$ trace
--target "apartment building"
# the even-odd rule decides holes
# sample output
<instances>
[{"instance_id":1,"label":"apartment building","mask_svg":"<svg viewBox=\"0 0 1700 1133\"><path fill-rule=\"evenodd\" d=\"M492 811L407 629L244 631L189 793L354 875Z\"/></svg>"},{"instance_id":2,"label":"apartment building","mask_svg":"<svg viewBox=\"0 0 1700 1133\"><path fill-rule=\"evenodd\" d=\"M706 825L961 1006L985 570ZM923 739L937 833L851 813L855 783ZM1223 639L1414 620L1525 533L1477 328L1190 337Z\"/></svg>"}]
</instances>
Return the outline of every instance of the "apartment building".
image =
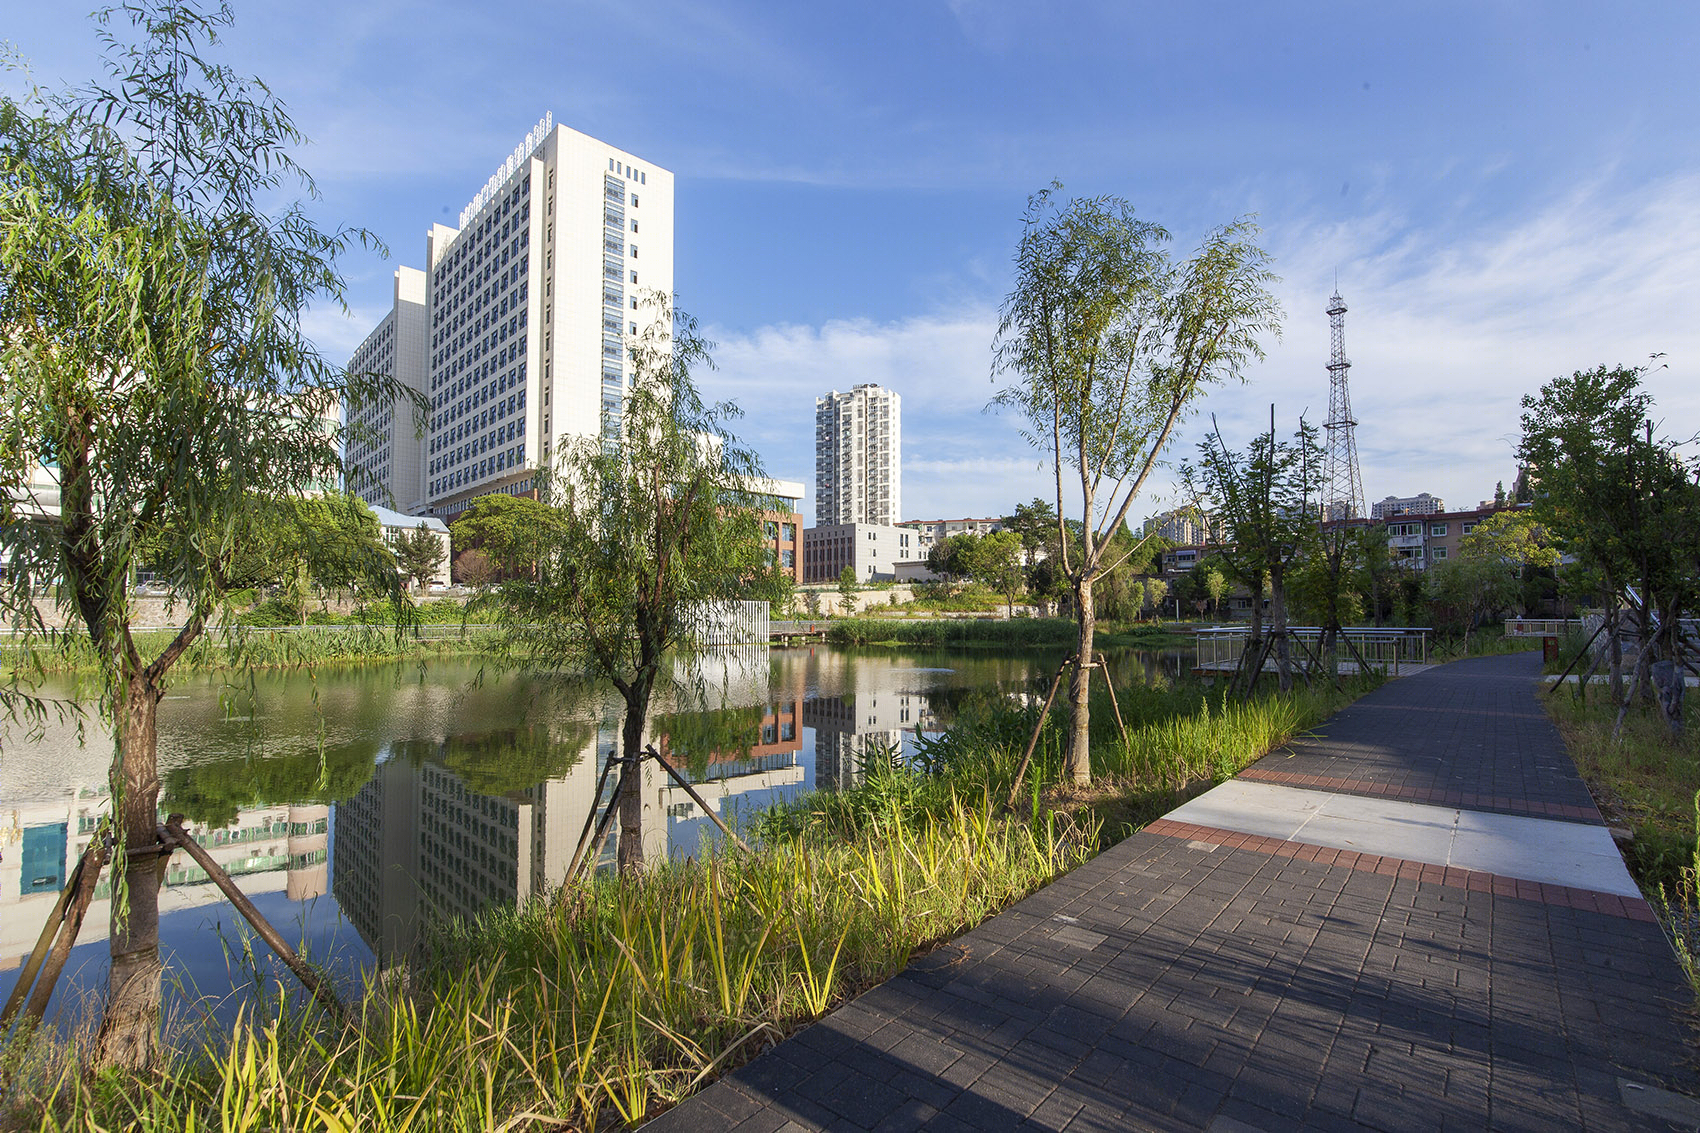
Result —
<instances>
[{"instance_id":1,"label":"apartment building","mask_svg":"<svg viewBox=\"0 0 1700 1133\"><path fill-rule=\"evenodd\" d=\"M432 225L426 237L424 272L398 271L395 307L351 359L351 365L382 369L427 395L431 409L425 437L415 440L412 417L391 406L355 406L351 415L373 438L350 447L349 460L389 492L397 508L451 520L483 494L532 494L535 470L566 442L616 430L633 376L629 348L661 312L644 297L674 291L674 180L672 172L625 150L543 118L459 214L457 226ZM417 339L409 339L415 316L423 323ZM419 462L417 489L410 459Z\"/></svg>"},{"instance_id":2,"label":"apartment building","mask_svg":"<svg viewBox=\"0 0 1700 1133\"><path fill-rule=\"evenodd\" d=\"M932 547L948 538L962 534L986 535L1003 530L1003 518L965 518L948 520L911 520L899 522L895 525L916 532L919 537L917 558L925 558Z\"/></svg>"},{"instance_id":3,"label":"apartment building","mask_svg":"<svg viewBox=\"0 0 1700 1133\"><path fill-rule=\"evenodd\" d=\"M901 441L901 400L898 394L872 383L857 385L845 394L835 390L816 400L816 524L822 527L848 524L895 525L901 514L900 457Z\"/></svg>"},{"instance_id":4,"label":"apartment building","mask_svg":"<svg viewBox=\"0 0 1700 1133\"><path fill-rule=\"evenodd\" d=\"M1180 508L1149 517L1143 523L1141 532L1144 537L1159 536L1175 544L1196 546L1214 542L1217 526L1209 514L1196 508Z\"/></svg>"},{"instance_id":5,"label":"apartment building","mask_svg":"<svg viewBox=\"0 0 1700 1133\"><path fill-rule=\"evenodd\" d=\"M1445 511L1444 500L1424 492L1412 497L1388 497L1371 505L1371 519L1383 520L1402 515L1433 515Z\"/></svg>"},{"instance_id":6,"label":"apartment building","mask_svg":"<svg viewBox=\"0 0 1700 1133\"><path fill-rule=\"evenodd\" d=\"M1471 510L1425 514L1415 518L1402 516L1390 520L1386 526L1388 545L1403 564L1419 570L1457 555L1463 538L1481 522L1497 512L1512 509L1489 505Z\"/></svg>"},{"instance_id":7,"label":"apartment building","mask_svg":"<svg viewBox=\"0 0 1700 1133\"><path fill-rule=\"evenodd\" d=\"M429 390L434 415L426 442L426 495L432 513L450 520L483 494L534 492L533 472L565 442L616 429L632 376L628 348L660 313L643 296L673 293L674 175L650 161L544 118L462 211L457 228L434 224L427 237Z\"/></svg>"}]
</instances>

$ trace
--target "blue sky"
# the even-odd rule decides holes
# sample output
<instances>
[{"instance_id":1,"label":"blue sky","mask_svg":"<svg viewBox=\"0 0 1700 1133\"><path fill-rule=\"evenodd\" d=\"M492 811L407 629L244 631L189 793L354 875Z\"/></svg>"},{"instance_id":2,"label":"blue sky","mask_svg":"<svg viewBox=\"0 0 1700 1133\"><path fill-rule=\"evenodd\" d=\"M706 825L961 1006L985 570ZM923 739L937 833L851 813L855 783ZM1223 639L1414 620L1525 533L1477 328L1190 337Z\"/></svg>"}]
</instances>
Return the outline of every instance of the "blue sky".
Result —
<instances>
[{"instance_id":1,"label":"blue sky","mask_svg":"<svg viewBox=\"0 0 1700 1133\"><path fill-rule=\"evenodd\" d=\"M671 168L677 176L678 294L720 344L704 391L745 407L741 430L776 476L812 483L813 397L870 380L902 393L905 517L1000 514L1048 488L1043 458L1018 437L1016 421L981 412L992 393L990 348L1026 196L1056 178L1073 194L1118 193L1170 231L1183 256L1212 224L1256 212L1280 282L1286 329L1245 385L1214 390L1171 453L1186 457L1214 412L1232 443L1243 443L1275 405L1281 421L1327 416L1327 298L1336 280L1349 305L1347 341L1363 478L1369 499L1427 491L1468 507L1513 476L1519 398L1560 372L1667 355L1649 381L1669 434L1700 430L1696 296L1700 294L1700 91L1693 76L1700 5L1501 2L1383 4L907 3L353 3L238 4L226 57L268 81L315 144L301 155L323 192L314 209L324 223L367 225L392 251L347 259L352 319L321 309L312 324L327 352L345 356L387 307L394 264L420 265L427 224L453 218L542 113ZM79 6L19 5L3 31L46 85L93 75L98 45ZM1166 480L1134 507L1143 515L1173 501Z\"/></svg>"}]
</instances>

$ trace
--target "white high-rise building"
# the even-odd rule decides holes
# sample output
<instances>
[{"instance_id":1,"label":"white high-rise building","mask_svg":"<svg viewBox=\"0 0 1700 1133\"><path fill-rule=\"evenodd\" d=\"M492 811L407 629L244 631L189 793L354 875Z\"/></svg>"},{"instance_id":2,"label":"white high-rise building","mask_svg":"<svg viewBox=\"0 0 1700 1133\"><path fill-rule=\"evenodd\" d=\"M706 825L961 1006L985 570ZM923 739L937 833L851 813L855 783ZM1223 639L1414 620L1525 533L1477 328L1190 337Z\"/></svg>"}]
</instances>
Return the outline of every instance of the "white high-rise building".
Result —
<instances>
[{"instance_id":1,"label":"white high-rise building","mask_svg":"<svg viewBox=\"0 0 1700 1133\"><path fill-rule=\"evenodd\" d=\"M672 296L674 187L672 172L545 118L502 165L460 216L458 229L436 224L427 235L427 374L432 416L424 444L424 505L448 521L479 496L494 493L525 494L533 489L533 472L569 437L597 436L606 417L617 420L632 376L626 347L658 313L639 299L651 290Z\"/></svg>"},{"instance_id":2,"label":"white high-rise building","mask_svg":"<svg viewBox=\"0 0 1700 1133\"><path fill-rule=\"evenodd\" d=\"M423 507L423 461L414 408L406 399L398 399L390 404L350 405L347 463L355 471L347 486L369 504L415 512ZM426 275L417 269L402 266L395 271L392 309L357 349L348 364L349 371L384 374L423 394L426 382Z\"/></svg>"},{"instance_id":3,"label":"white high-rise building","mask_svg":"<svg viewBox=\"0 0 1700 1133\"><path fill-rule=\"evenodd\" d=\"M875 384L860 384L845 394L835 390L816 400L816 525L821 526L848 524L895 525L901 517L900 486L900 395Z\"/></svg>"}]
</instances>

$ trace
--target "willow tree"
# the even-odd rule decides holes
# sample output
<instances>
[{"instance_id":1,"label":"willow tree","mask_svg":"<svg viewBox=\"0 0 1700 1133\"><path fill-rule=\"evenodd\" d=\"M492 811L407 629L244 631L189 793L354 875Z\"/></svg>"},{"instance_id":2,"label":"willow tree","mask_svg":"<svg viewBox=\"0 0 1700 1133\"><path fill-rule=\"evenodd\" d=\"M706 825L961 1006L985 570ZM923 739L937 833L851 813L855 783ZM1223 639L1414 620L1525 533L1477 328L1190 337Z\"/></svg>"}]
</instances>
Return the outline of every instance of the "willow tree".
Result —
<instances>
[{"instance_id":1,"label":"willow tree","mask_svg":"<svg viewBox=\"0 0 1700 1133\"><path fill-rule=\"evenodd\" d=\"M1212 230L1192 257L1177 264L1165 249L1170 235L1158 225L1137 219L1130 204L1114 196L1060 201L1060 183L1030 198L1017 251L1014 288L1003 304L995 350L996 370L1012 379L992 405L1019 411L1026 419L1025 437L1050 458L1054 480L1059 561L1080 622L1070 688L1071 728L1063 774L1076 783L1090 782L1088 678L1094 641L1093 585L1138 545L1115 547L1111 543L1182 421L1208 386L1240 377L1247 362L1262 357L1260 335L1279 332L1277 302L1270 293L1269 257L1253 242L1259 229L1246 217ZM1065 519L1071 497L1080 520L1076 536Z\"/></svg>"},{"instance_id":2,"label":"willow tree","mask_svg":"<svg viewBox=\"0 0 1700 1133\"><path fill-rule=\"evenodd\" d=\"M322 232L298 207L263 209L292 183L312 188L289 154L301 137L263 86L203 57L229 12L142 3L99 18L137 33L133 45L106 33L108 82L62 93L0 99L0 444L0 485L8 501L0 531L6 569L0 602L29 654L84 636L99 662L99 709L113 731L112 818L90 843L96 871L110 832L116 861L108 993L96 1057L109 1064L144 1067L155 1057L161 992L157 899L169 850L157 837L159 791L156 714L174 666L220 612L252 501L325 487L338 476L337 406L345 397L397 397L389 383L347 376L325 362L300 329L309 302L342 298L335 260L359 231ZM172 588L179 630L157 651L134 633L133 577L145 552L147 565ZM25 672L11 674L6 705L15 711L42 705Z\"/></svg>"},{"instance_id":3,"label":"willow tree","mask_svg":"<svg viewBox=\"0 0 1700 1133\"><path fill-rule=\"evenodd\" d=\"M760 462L727 428L742 412L732 403L704 404L696 388L692 370L711 365L710 346L691 317L675 311L663 295L646 300L655 317L629 348L634 377L618 416L605 419L601 435L564 441L553 466L539 471L540 496L552 519L532 526L531 542L515 551L536 564L534 572L506 582L485 600L503 627L504 651L517 664L547 671L585 671L612 684L622 697L619 864L623 872L643 866L640 764L652 696L668 652L691 646L701 628L750 592L767 564L758 516L774 502L758 494Z\"/></svg>"}]
</instances>

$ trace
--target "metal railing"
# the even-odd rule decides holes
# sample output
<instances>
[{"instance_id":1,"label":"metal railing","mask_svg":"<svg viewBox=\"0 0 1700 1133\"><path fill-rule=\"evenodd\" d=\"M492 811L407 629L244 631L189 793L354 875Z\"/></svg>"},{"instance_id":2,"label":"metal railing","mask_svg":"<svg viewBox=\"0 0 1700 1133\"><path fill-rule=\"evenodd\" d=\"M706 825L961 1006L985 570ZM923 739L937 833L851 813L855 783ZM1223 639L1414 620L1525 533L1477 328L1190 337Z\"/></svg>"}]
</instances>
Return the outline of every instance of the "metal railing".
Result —
<instances>
[{"instance_id":1,"label":"metal railing","mask_svg":"<svg viewBox=\"0 0 1700 1133\"><path fill-rule=\"evenodd\" d=\"M1564 637L1573 629L1582 629L1584 622L1578 619L1545 619L1517 618L1506 620L1504 632L1507 637Z\"/></svg>"},{"instance_id":2,"label":"metal railing","mask_svg":"<svg viewBox=\"0 0 1700 1133\"><path fill-rule=\"evenodd\" d=\"M1336 653L1337 661L1355 666L1358 655L1370 666L1397 676L1401 666L1429 664L1428 644L1431 627L1343 627L1339 632L1340 641ZM1196 668L1202 671L1225 671L1237 668L1249 637L1249 626L1236 625L1201 628L1195 632ZM1291 656L1295 666L1304 667L1312 656L1319 657L1323 633L1320 627L1289 627L1286 632L1293 645Z\"/></svg>"}]
</instances>

